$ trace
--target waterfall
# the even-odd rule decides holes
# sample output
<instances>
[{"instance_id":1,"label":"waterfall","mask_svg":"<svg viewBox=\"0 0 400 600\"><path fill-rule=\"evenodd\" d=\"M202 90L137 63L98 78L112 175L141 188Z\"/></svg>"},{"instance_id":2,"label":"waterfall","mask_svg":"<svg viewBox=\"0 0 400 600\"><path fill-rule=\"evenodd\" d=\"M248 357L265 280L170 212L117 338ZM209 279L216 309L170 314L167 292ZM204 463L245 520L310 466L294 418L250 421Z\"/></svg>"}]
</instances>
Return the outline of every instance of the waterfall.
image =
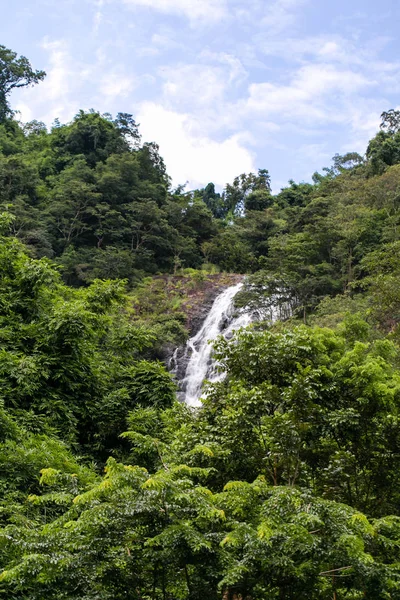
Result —
<instances>
[{"instance_id":1,"label":"waterfall","mask_svg":"<svg viewBox=\"0 0 400 600\"><path fill-rule=\"evenodd\" d=\"M188 340L183 359L187 361L187 366L181 384L181 396L185 403L191 406L197 406L201 405L200 399L203 382L207 380L213 382L223 379L223 374L218 373L212 357L212 341L222 334L228 339L234 331L249 324L252 320L251 314L243 310L235 312L233 300L243 284L239 283L228 288L218 295L214 302L210 311L201 328L196 335Z\"/></svg>"}]
</instances>

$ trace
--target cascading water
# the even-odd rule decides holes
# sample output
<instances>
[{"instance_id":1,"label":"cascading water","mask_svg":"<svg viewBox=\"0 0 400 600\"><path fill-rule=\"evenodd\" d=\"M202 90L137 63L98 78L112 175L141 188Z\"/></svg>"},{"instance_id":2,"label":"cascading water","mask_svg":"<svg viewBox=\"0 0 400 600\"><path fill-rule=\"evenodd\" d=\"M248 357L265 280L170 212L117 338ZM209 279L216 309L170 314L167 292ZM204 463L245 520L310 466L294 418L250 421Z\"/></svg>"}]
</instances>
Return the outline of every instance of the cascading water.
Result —
<instances>
[{"instance_id":1,"label":"cascading water","mask_svg":"<svg viewBox=\"0 0 400 600\"><path fill-rule=\"evenodd\" d=\"M243 283L239 283L226 289L216 298L208 315L198 333L187 342L184 358L187 362L187 367L181 383L181 395L185 403L191 406L197 406L201 405L200 399L203 382L207 380L213 382L220 381L224 377L217 371L215 363L212 358L212 341L222 334L228 338L232 335L233 331L246 326L253 320L250 313L243 310L237 313L234 307L233 299L242 287Z\"/></svg>"}]
</instances>

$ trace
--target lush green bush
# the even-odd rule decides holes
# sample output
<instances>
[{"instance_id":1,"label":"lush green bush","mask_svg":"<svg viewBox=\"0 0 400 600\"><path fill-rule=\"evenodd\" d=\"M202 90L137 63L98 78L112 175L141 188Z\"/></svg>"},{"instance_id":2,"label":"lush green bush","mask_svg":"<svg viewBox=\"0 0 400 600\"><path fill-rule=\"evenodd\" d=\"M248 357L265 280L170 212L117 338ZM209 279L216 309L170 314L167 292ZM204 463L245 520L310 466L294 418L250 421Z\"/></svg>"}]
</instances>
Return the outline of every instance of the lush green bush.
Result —
<instances>
[{"instance_id":1,"label":"lush green bush","mask_svg":"<svg viewBox=\"0 0 400 600\"><path fill-rule=\"evenodd\" d=\"M353 152L333 157L333 166L313 175L313 184L293 182L273 196L268 171L240 175L221 192L211 183L197 191L173 190L156 143L141 143L137 125L130 114L109 115L80 111L69 125L56 123L50 132L37 120L21 126L14 118L8 99L13 87L40 82L45 73L33 70L28 60L0 45L0 205L5 212L0 218L0 597L12 600L284 600L400 600L399 371L400 276L399 197L400 171L400 112L392 110L382 114L381 131L370 141L365 158ZM214 277L219 286L239 279L219 274L219 269L249 275L237 302L268 318L216 345L216 358L227 377L210 387L201 409L195 411L175 401L175 383L157 359L185 341L192 310Z\"/></svg>"}]
</instances>

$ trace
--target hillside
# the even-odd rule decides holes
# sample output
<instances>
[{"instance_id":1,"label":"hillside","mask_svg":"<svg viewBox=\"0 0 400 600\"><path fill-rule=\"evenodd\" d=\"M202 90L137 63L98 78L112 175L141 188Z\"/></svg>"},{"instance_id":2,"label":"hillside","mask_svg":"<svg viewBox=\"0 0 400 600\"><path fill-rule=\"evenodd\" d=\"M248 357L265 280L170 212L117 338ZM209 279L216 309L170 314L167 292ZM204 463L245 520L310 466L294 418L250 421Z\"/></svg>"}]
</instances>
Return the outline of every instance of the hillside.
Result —
<instances>
[{"instance_id":1,"label":"hillside","mask_svg":"<svg viewBox=\"0 0 400 600\"><path fill-rule=\"evenodd\" d=\"M0 597L11 600L253 600L400 599L400 111L383 112L381 128L362 156L354 153L334 157L332 166L313 176L313 183L293 182L273 195L267 169L240 175L220 193L212 183L199 190L173 189L156 142L142 142L134 116L122 112L115 117L82 111L68 124L20 123L11 108L4 76L28 85L41 81L45 75L0 45L0 317ZM209 386L202 407L195 410L177 401L176 384L163 361L199 327L218 291L244 280L236 305L257 308L290 307L290 316L273 323L260 321L215 344L215 355L228 376Z\"/></svg>"}]
</instances>

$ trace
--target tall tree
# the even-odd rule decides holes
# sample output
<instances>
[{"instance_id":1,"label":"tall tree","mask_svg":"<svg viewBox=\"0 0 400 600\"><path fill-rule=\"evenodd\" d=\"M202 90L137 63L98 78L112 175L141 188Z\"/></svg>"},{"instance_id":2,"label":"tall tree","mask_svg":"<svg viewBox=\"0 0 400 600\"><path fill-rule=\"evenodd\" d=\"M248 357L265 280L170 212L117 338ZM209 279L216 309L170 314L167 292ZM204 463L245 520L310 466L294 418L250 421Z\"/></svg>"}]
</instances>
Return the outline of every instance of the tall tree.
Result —
<instances>
[{"instance_id":1,"label":"tall tree","mask_svg":"<svg viewBox=\"0 0 400 600\"><path fill-rule=\"evenodd\" d=\"M27 58L23 56L17 57L17 53L7 48L3 45L0 45L0 122L4 121L5 118L12 113L8 101L9 94L15 89L36 84L44 79L46 73L41 70L33 70L32 66Z\"/></svg>"}]
</instances>

